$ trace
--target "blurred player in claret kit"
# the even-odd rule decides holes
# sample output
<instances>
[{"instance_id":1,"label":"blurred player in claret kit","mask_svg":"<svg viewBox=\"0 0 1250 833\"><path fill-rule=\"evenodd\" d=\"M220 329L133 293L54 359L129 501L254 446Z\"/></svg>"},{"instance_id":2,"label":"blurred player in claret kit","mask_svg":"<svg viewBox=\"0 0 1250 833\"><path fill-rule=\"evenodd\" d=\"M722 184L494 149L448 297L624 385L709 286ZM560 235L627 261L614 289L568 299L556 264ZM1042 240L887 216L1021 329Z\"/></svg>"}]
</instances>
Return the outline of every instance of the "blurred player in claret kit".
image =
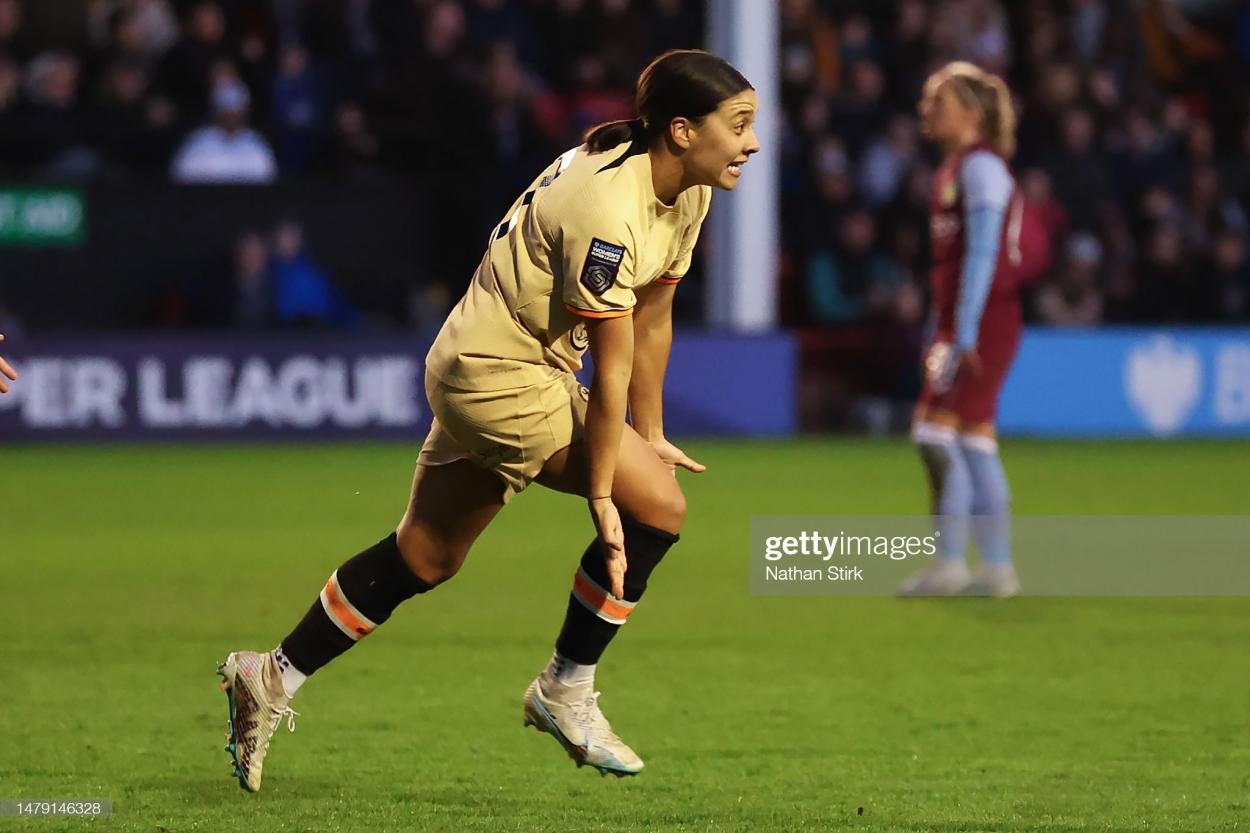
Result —
<instances>
[{"instance_id":1,"label":"blurred player in claret kit","mask_svg":"<svg viewBox=\"0 0 1250 833\"><path fill-rule=\"evenodd\" d=\"M913 420L912 432L928 475L940 539L937 563L909 579L900 589L901 595L1015 595L1020 589L1010 549L1010 494L996 439L995 417L999 394L1018 347L1022 324L1019 290L1024 271L1020 243L1025 206L1008 162L1015 148L1015 117L1010 94L1002 79L965 62L953 62L928 78L919 107L923 133L940 147L944 160L934 178L930 217L933 263L931 277L933 334L924 358L925 383ZM982 560L975 575L970 573L964 560L970 526Z\"/></svg>"},{"instance_id":2,"label":"blurred player in claret kit","mask_svg":"<svg viewBox=\"0 0 1250 833\"><path fill-rule=\"evenodd\" d=\"M664 438L661 390L671 343L672 304L716 188L733 190L749 156L760 149L753 125L759 102L750 83L726 61L700 50L673 50L654 60L638 78L635 100L639 118L602 124L541 172L490 233L486 252L463 299L449 315L426 359L426 392L436 419L419 455L410 503L394 532L335 569L304 617L274 650L232 652L218 669L230 704L229 744L240 786L255 792L272 735L284 717L294 726L290 700L304 680L385 622L401 603L454 577L478 536L512 496L534 482L585 498L597 533L581 557L553 657L523 695L523 721L556 738L575 761L615 775L635 775L644 763L612 730L598 705L593 673L602 653L641 599L651 573L677 539L685 517L685 501L674 474L677 468L704 469ZM587 347L595 360L590 390L574 377Z\"/></svg>"}]
</instances>

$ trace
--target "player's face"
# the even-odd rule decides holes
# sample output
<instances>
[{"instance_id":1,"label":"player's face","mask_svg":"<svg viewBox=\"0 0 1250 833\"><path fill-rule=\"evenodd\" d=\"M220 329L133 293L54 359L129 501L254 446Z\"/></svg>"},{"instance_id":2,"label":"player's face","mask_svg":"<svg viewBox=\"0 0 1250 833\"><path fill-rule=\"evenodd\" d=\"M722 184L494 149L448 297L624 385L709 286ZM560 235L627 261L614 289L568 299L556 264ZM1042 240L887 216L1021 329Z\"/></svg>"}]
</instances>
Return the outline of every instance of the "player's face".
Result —
<instances>
[{"instance_id":1,"label":"player's face","mask_svg":"<svg viewBox=\"0 0 1250 833\"><path fill-rule=\"evenodd\" d=\"M939 82L931 93L922 98L920 113L923 133L926 137L940 144L949 142L959 137L966 129L969 124L975 122L978 116L977 111L964 105L953 90L951 84Z\"/></svg>"},{"instance_id":2,"label":"player's face","mask_svg":"<svg viewBox=\"0 0 1250 833\"><path fill-rule=\"evenodd\" d=\"M927 138L932 139L931 124L935 98L939 88L945 76L938 74L934 74L927 79L923 87L922 96L917 106L920 131Z\"/></svg>"},{"instance_id":3,"label":"player's face","mask_svg":"<svg viewBox=\"0 0 1250 833\"><path fill-rule=\"evenodd\" d=\"M723 101L716 110L706 116L692 131L685 162L694 182L730 190L735 188L742 173L742 168L749 156L761 150L754 128L754 122L758 108L758 99L754 90L748 89Z\"/></svg>"}]
</instances>

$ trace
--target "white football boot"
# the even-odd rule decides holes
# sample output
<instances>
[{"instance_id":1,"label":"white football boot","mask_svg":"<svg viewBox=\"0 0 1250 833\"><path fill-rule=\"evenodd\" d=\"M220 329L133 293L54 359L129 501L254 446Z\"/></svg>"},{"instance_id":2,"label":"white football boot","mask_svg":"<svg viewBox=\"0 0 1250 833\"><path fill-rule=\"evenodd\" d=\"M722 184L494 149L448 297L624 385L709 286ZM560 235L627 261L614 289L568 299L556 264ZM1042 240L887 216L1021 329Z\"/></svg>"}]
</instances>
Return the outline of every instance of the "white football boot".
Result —
<instances>
[{"instance_id":1,"label":"white football boot","mask_svg":"<svg viewBox=\"0 0 1250 833\"><path fill-rule=\"evenodd\" d=\"M534 680L526 690L523 704L524 725L533 726L540 732L551 734L565 749L578 766L590 765L604 775L610 774L620 777L635 775L643 769L644 763L632 749L618 738L598 706L599 692L594 692L591 685L567 686L555 680L545 679L543 675Z\"/></svg>"},{"instance_id":2,"label":"white football boot","mask_svg":"<svg viewBox=\"0 0 1250 833\"><path fill-rule=\"evenodd\" d=\"M1007 598L1017 595L1021 588L1019 578L1012 564L986 564L982 563L971 581L962 591L962 595L985 597Z\"/></svg>"},{"instance_id":3,"label":"white football boot","mask_svg":"<svg viewBox=\"0 0 1250 833\"><path fill-rule=\"evenodd\" d=\"M898 592L899 596L912 597L955 596L961 593L971 580L971 576L963 560L940 558L935 563L925 570L907 579L901 586Z\"/></svg>"},{"instance_id":4,"label":"white football boot","mask_svg":"<svg viewBox=\"0 0 1250 833\"><path fill-rule=\"evenodd\" d=\"M234 764L234 776L244 790L255 793L260 789L263 765L271 739L283 717L287 718L288 729L294 732L297 713L289 707L290 698L286 696L279 668L269 652L240 651L232 653L216 669L222 680L221 686L229 701L228 743L225 750L231 754Z\"/></svg>"}]
</instances>

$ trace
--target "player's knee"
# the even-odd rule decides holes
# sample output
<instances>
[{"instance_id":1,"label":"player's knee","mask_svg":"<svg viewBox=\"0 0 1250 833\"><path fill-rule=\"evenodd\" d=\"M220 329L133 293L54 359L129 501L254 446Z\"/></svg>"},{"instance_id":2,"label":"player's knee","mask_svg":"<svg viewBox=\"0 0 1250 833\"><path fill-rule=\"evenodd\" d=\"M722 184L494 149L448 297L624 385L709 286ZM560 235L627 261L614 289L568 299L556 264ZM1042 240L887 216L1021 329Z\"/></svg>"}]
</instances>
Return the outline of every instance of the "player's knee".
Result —
<instances>
[{"instance_id":1,"label":"player's knee","mask_svg":"<svg viewBox=\"0 0 1250 833\"><path fill-rule=\"evenodd\" d=\"M940 423L928 421L919 421L912 425L911 437L924 455L937 454L943 456L949 456L949 449L956 443L958 435L954 428Z\"/></svg>"},{"instance_id":2,"label":"player's knee","mask_svg":"<svg viewBox=\"0 0 1250 833\"><path fill-rule=\"evenodd\" d=\"M668 510L671 514L672 526L668 531L678 533L684 525L687 513L687 502L683 492L677 487L668 501Z\"/></svg>"},{"instance_id":3,"label":"player's knee","mask_svg":"<svg viewBox=\"0 0 1250 833\"><path fill-rule=\"evenodd\" d=\"M650 493L647 505L630 514L644 524L674 534L680 533L685 521L687 510L686 499L675 479L661 487L656 489Z\"/></svg>"},{"instance_id":4,"label":"player's knee","mask_svg":"<svg viewBox=\"0 0 1250 833\"><path fill-rule=\"evenodd\" d=\"M397 544L406 564L420 580L433 587L448 581L457 574L467 555L467 548L447 540L416 524L410 523L405 519L397 529Z\"/></svg>"}]
</instances>

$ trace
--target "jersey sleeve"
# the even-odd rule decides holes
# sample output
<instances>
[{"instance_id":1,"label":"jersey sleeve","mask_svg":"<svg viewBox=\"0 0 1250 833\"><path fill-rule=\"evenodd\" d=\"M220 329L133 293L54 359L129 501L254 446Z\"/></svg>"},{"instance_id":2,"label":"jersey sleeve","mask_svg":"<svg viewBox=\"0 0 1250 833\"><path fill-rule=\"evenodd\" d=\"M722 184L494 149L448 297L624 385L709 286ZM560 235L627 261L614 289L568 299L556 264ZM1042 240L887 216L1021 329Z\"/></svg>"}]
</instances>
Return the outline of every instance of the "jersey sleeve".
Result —
<instances>
[{"instance_id":1,"label":"jersey sleeve","mask_svg":"<svg viewBox=\"0 0 1250 833\"><path fill-rule=\"evenodd\" d=\"M1007 207L1015 186L1011 174L1003 160L993 154L983 151L971 154L964 162L960 174L964 197L965 247L955 311L956 341L961 350L975 349L981 319L993 280L998 259L1002 227Z\"/></svg>"},{"instance_id":2,"label":"jersey sleeve","mask_svg":"<svg viewBox=\"0 0 1250 833\"><path fill-rule=\"evenodd\" d=\"M634 288L635 278L634 237L627 223L606 213L588 200L577 200L560 226L558 237L563 276L562 300L568 310L578 316L589 318L608 318L629 315L636 303Z\"/></svg>"},{"instance_id":3,"label":"jersey sleeve","mask_svg":"<svg viewBox=\"0 0 1250 833\"><path fill-rule=\"evenodd\" d=\"M689 269L702 224L709 210L711 198L711 188L704 185L701 189L700 205L691 225L684 234L677 256L664 272L657 278L655 282L670 284L678 284Z\"/></svg>"},{"instance_id":4,"label":"jersey sleeve","mask_svg":"<svg viewBox=\"0 0 1250 833\"><path fill-rule=\"evenodd\" d=\"M968 155L963 162L960 171L960 183L966 212L986 207L1005 209L1010 200L1015 184L1007 165L1001 158L987 151L979 150Z\"/></svg>"}]
</instances>

